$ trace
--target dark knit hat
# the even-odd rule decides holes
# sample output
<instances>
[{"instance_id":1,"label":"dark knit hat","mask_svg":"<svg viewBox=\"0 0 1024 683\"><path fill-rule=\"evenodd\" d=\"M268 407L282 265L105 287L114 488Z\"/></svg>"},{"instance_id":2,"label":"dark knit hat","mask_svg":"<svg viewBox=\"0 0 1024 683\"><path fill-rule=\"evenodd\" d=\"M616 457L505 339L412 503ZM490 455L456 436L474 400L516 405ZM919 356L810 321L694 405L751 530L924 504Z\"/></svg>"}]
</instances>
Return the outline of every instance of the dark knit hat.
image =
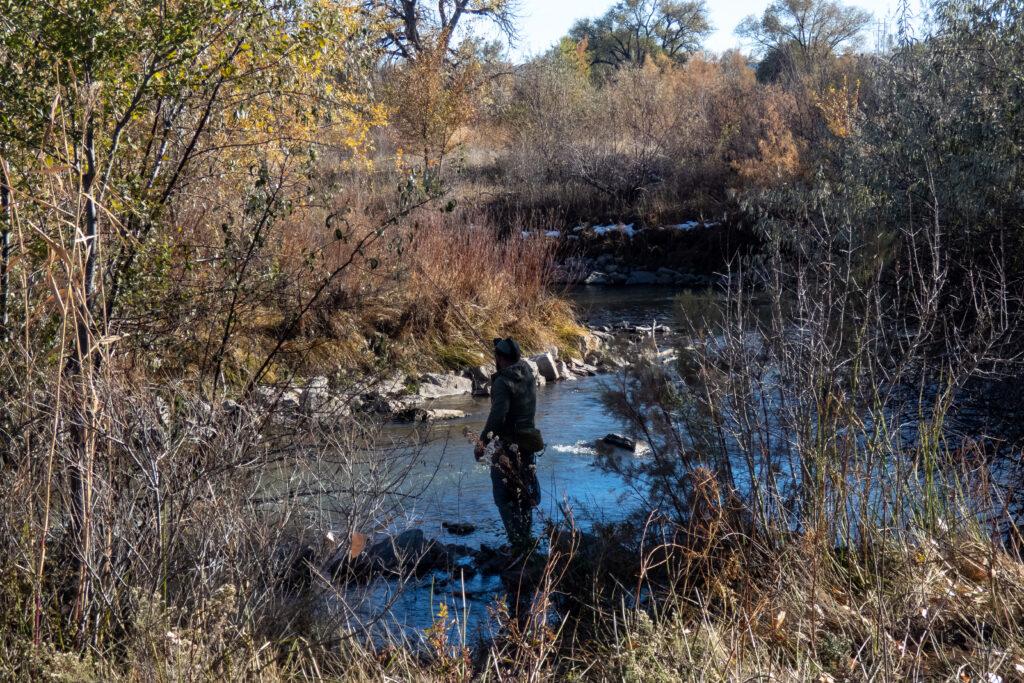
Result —
<instances>
[{"instance_id":1,"label":"dark knit hat","mask_svg":"<svg viewBox=\"0 0 1024 683\"><path fill-rule=\"evenodd\" d=\"M522 355L521 349L517 342L511 336L503 339L499 338L494 339L494 349L496 353L515 361L519 361Z\"/></svg>"}]
</instances>

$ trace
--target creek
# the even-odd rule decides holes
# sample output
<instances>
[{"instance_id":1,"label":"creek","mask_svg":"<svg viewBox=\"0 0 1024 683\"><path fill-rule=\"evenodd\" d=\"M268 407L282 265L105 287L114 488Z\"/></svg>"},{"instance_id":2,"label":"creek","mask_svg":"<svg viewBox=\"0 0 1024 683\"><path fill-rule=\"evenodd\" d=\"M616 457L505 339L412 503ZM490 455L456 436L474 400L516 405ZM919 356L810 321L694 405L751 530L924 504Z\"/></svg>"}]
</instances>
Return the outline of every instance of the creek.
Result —
<instances>
[{"instance_id":1,"label":"creek","mask_svg":"<svg viewBox=\"0 0 1024 683\"><path fill-rule=\"evenodd\" d=\"M504 544L504 532L492 496L489 468L473 460L471 441L483 427L489 408L489 399L464 396L433 401L431 407L465 411L466 418L432 425L426 433L420 428L396 425L387 428L394 441L416 441L419 474L414 474L410 485L419 495L404 506L401 518L393 520L389 534L417 527L430 539L477 548L482 544L494 547ZM606 410L601 398L611 376L596 376L539 387L536 421L548 447L536 462L543 498L534 519L534 532L542 531L546 521L562 521L570 510L576 524L586 529L596 520L614 522L635 507L636 496L619 478L596 467L594 442L609 433L623 430L625 426ZM506 591L500 577L480 574L462 580L439 572L403 586L381 578L347 597L357 605L354 616L361 621L376 620L373 630L378 637L415 637L431 624L443 600L457 622L452 635L472 641L476 635L486 637L493 627L487 607ZM675 289L662 287L599 288L582 287L569 292L582 321L592 326L657 323L674 325ZM455 536L442 527L445 522L471 524L475 529L467 535ZM381 619L381 605L388 607Z\"/></svg>"}]
</instances>

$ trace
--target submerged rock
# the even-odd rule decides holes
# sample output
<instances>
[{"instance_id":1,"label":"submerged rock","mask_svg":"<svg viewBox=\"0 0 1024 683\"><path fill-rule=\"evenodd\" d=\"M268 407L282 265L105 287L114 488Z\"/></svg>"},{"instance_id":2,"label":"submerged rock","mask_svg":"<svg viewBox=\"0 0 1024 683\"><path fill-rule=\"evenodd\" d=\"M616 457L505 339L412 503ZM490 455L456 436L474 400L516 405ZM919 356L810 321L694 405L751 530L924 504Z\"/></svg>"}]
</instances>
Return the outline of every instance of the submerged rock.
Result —
<instances>
[{"instance_id":1,"label":"submerged rock","mask_svg":"<svg viewBox=\"0 0 1024 683\"><path fill-rule=\"evenodd\" d=\"M374 393L364 397L362 405L362 411L387 416L400 416L408 414L420 407L423 402L417 397L407 397L384 395Z\"/></svg>"},{"instance_id":2,"label":"submerged rock","mask_svg":"<svg viewBox=\"0 0 1024 683\"><path fill-rule=\"evenodd\" d=\"M410 407L395 414L395 420L402 422L429 422L461 419L467 416L464 411L452 409L429 409L418 405Z\"/></svg>"},{"instance_id":3,"label":"submerged rock","mask_svg":"<svg viewBox=\"0 0 1024 683\"><path fill-rule=\"evenodd\" d=\"M431 422L438 421L446 421L462 419L466 417L466 412L455 409L427 409L422 411L419 417L421 421Z\"/></svg>"},{"instance_id":4,"label":"submerged rock","mask_svg":"<svg viewBox=\"0 0 1024 683\"><path fill-rule=\"evenodd\" d=\"M464 536L469 535L475 532L477 527L473 524L461 522L446 522L448 521L442 523L442 528L456 536Z\"/></svg>"},{"instance_id":5,"label":"submerged rock","mask_svg":"<svg viewBox=\"0 0 1024 683\"><path fill-rule=\"evenodd\" d=\"M610 446L623 449L631 452L635 452L637 447L637 442L633 438L615 433L611 433L602 438L601 441Z\"/></svg>"},{"instance_id":6,"label":"submerged rock","mask_svg":"<svg viewBox=\"0 0 1024 683\"><path fill-rule=\"evenodd\" d=\"M465 418L467 414L463 411L454 409L431 409L426 411L425 418L428 421L440 421L455 420Z\"/></svg>"}]
</instances>

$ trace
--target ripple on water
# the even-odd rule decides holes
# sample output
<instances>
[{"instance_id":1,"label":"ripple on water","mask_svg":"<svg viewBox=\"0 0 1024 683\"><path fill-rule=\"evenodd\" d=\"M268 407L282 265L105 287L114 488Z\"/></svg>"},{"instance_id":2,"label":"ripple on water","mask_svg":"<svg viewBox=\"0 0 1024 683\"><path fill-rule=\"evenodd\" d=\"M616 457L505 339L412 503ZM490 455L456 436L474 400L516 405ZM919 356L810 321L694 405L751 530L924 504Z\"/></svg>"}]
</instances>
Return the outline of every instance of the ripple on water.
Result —
<instances>
[{"instance_id":1,"label":"ripple on water","mask_svg":"<svg viewBox=\"0 0 1024 683\"><path fill-rule=\"evenodd\" d=\"M588 442L581 440L573 444L556 444L549 447L554 451L560 453L576 455L593 456L597 455L596 449Z\"/></svg>"}]
</instances>

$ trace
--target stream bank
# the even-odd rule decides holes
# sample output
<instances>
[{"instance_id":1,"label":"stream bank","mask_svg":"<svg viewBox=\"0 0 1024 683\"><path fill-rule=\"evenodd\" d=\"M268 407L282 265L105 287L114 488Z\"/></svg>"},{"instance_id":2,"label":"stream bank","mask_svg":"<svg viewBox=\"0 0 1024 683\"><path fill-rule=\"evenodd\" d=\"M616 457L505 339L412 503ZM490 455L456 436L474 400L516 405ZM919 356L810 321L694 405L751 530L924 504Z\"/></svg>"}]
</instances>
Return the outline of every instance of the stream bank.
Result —
<instances>
[{"instance_id":1,"label":"stream bank","mask_svg":"<svg viewBox=\"0 0 1024 683\"><path fill-rule=\"evenodd\" d=\"M471 443L485 422L489 406L488 396L466 392L428 400L423 409L446 412L452 419L434 422L391 423L384 432L389 443L399 444L420 461L407 486L418 494L403 507L402 515L369 536L359 567L378 566L361 584L349 586L344 599L353 619L365 621L389 604L379 630L414 635L429 627L442 600L453 614L463 614L463 627L486 634L493 626L488 609L504 592L502 558L494 551L505 542L501 521L493 502L488 466L474 462ZM609 413L602 396L617 374L572 375L571 380L548 382L538 388L537 423L548 445L536 463L543 496L535 517L535 532L542 532L547 524L564 521L568 514L584 532L595 522L609 523L624 519L639 503L636 492L625 486L622 480L596 466L599 450L629 445L628 440L616 444L604 441L609 434L622 434L627 426ZM618 289L583 287L570 292L582 320L600 336L608 336L607 346L634 343L654 332L656 341L665 344L668 331L676 327L674 316L676 290L662 287ZM417 557L427 560L406 583L392 579L405 562L402 557ZM624 457L643 457L622 450ZM327 563L327 573L338 568Z\"/></svg>"}]
</instances>

